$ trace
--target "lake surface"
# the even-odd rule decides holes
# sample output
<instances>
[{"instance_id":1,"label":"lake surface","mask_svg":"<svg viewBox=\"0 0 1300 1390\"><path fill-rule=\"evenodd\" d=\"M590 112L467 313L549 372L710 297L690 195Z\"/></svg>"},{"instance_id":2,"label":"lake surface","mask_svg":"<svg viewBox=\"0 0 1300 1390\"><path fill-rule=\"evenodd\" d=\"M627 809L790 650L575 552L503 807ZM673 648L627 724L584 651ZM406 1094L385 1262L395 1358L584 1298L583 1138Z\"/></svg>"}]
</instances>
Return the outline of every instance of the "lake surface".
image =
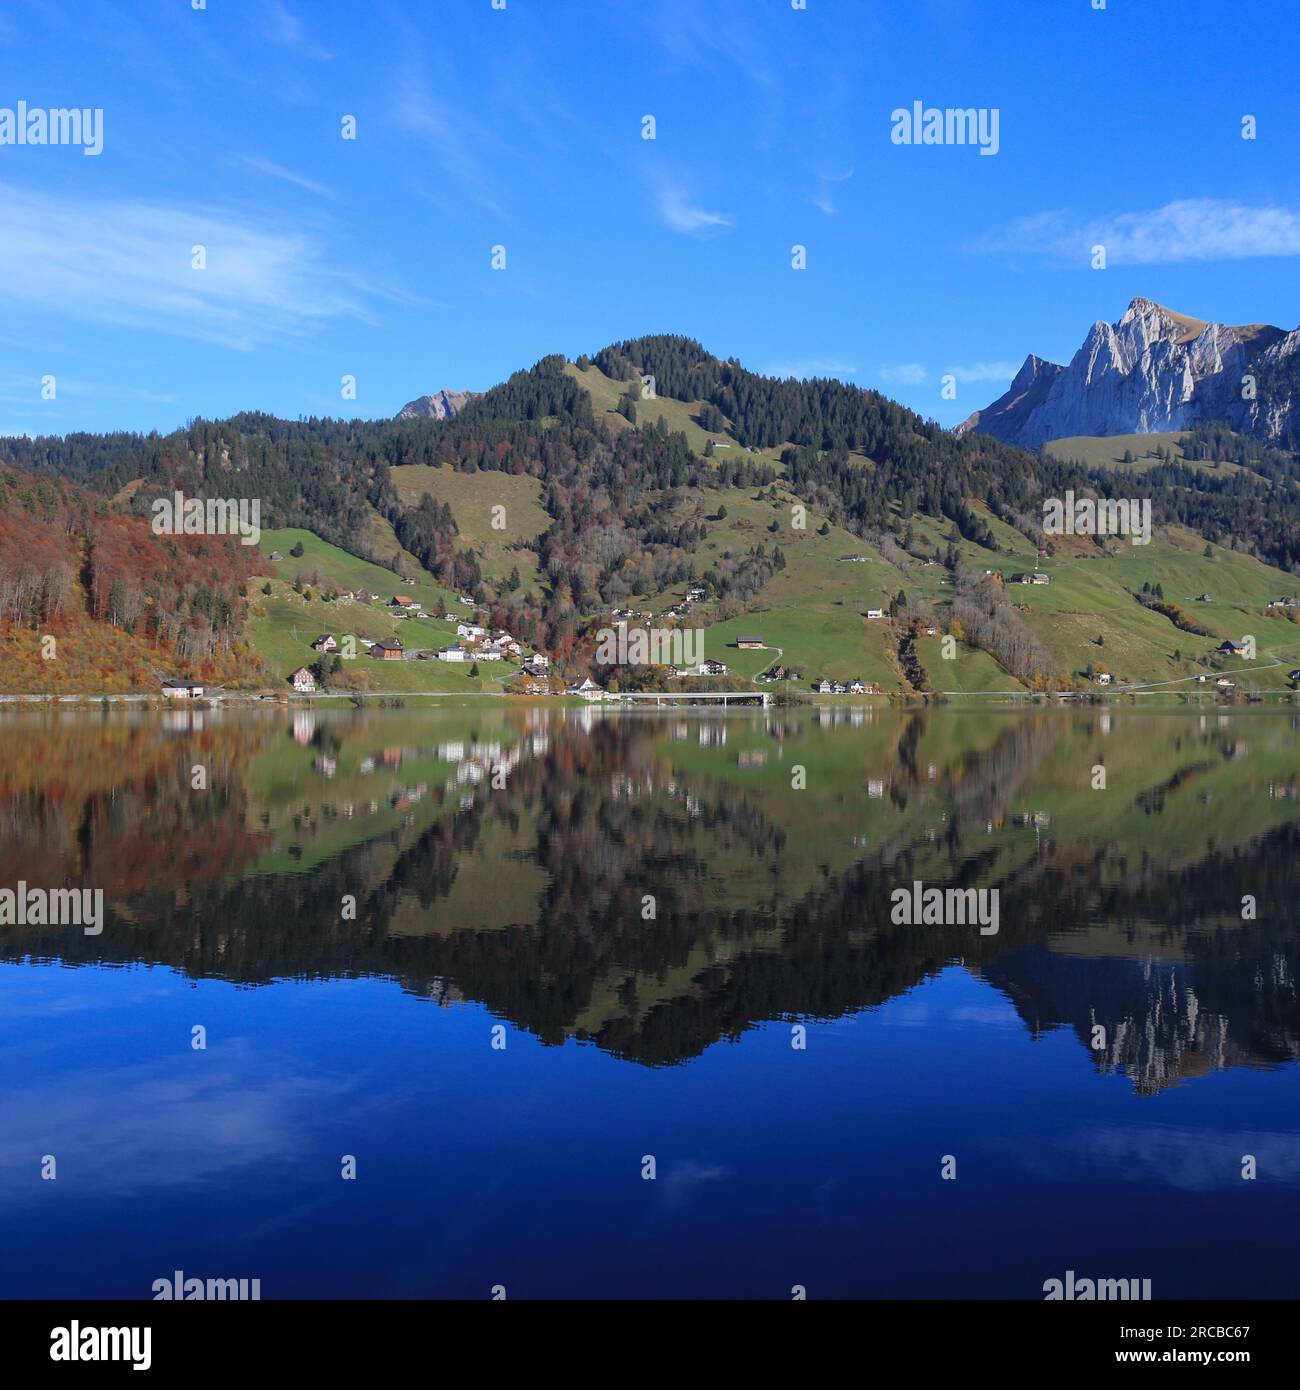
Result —
<instances>
[{"instance_id":1,"label":"lake surface","mask_svg":"<svg viewBox=\"0 0 1300 1390\"><path fill-rule=\"evenodd\" d=\"M103 934L49 926L0 927L0 1295L148 1297L161 1277L260 1278L262 1298L292 1297L622 1297L905 1297L1040 1297L1049 1278L1149 1278L1154 1297L1300 1297L1300 1095L1296 904L1300 899L1300 725L1290 711L813 710L654 715L499 705L491 709L0 712L0 883L103 889ZM913 885L998 891L998 926L894 922L893 892Z\"/></svg>"}]
</instances>

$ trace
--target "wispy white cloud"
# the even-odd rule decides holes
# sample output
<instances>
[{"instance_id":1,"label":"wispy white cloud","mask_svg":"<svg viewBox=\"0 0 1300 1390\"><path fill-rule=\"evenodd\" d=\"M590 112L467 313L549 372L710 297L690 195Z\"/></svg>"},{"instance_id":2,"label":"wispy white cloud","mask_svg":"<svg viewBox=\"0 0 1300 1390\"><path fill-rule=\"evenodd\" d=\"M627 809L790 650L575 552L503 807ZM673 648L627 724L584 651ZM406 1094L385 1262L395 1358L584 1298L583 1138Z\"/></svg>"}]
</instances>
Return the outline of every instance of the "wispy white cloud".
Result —
<instances>
[{"instance_id":1,"label":"wispy white cloud","mask_svg":"<svg viewBox=\"0 0 1300 1390\"><path fill-rule=\"evenodd\" d=\"M1300 255L1300 213L1278 206L1253 206L1227 199L1190 199L1171 202L1159 208L1083 220L1061 211L1047 211L1018 221L977 241L977 251L1030 253L1086 266L1093 246L1104 245L1108 264L1134 265L1236 260Z\"/></svg>"},{"instance_id":2,"label":"wispy white cloud","mask_svg":"<svg viewBox=\"0 0 1300 1390\"><path fill-rule=\"evenodd\" d=\"M779 56L766 51L751 21L751 0L716 0L710 7L701 6L694 0L666 0L666 4L655 7L645 7L644 16L648 33L674 60L703 72L713 81L721 67L733 67L758 88L768 89L776 88L781 67Z\"/></svg>"},{"instance_id":3,"label":"wispy white cloud","mask_svg":"<svg viewBox=\"0 0 1300 1390\"><path fill-rule=\"evenodd\" d=\"M928 369L922 365L915 363L906 363L880 367L879 372L880 378L887 383L902 385L921 385L928 379Z\"/></svg>"},{"instance_id":4,"label":"wispy white cloud","mask_svg":"<svg viewBox=\"0 0 1300 1390\"><path fill-rule=\"evenodd\" d=\"M830 186L851 180L855 170L851 166L843 173L818 171L818 188L810 197L810 201L827 216L834 216L838 209L830 194Z\"/></svg>"},{"instance_id":5,"label":"wispy white cloud","mask_svg":"<svg viewBox=\"0 0 1300 1390\"><path fill-rule=\"evenodd\" d=\"M1019 370L1021 363L1015 362L984 361L962 366L950 366L945 369L945 374L951 375L960 383L980 383L996 381L1010 381Z\"/></svg>"},{"instance_id":6,"label":"wispy white cloud","mask_svg":"<svg viewBox=\"0 0 1300 1390\"><path fill-rule=\"evenodd\" d=\"M706 209L698 205L680 183L666 178L659 183L657 190L657 207L660 218L670 229L685 234L697 236L708 235L719 229L734 226L734 220L730 215Z\"/></svg>"},{"instance_id":7,"label":"wispy white cloud","mask_svg":"<svg viewBox=\"0 0 1300 1390\"><path fill-rule=\"evenodd\" d=\"M242 166L288 183L319 196L330 198L334 197L334 191L330 188L260 155L245 155L236 162Z\"/></svg>"},{"instance_id":8,"label":"wispy white cloud","mask_svg":"<svg viewBox=\"0 0 1300 1390\"><path fill-rule=\"evenodd\" d=\"M316 61L330 61L334 54L318 45L308 36L301 20L278 0L272 0L267 12L267 29L272 40Z\"/></svg>"},{"instance_id":9,"label":"wispy white cloud","mask_svg":"<svg viewBox=\"0 0 1300 1390\"><path fill-rule=\"evenodd\" d=\"M399 128L429 149L443 174L455 180L462 189L489 211L501 214L492 176L479 153L489 141L488 133L470 122L463 114L453 114L435 99L416 67L409 67L395 83L393 115Z\"/></svg>"},{"instance_id":10,"label":"wispy white cloud","mask_svg":"<svg viewBox=\"0 0 1300 1390\"><path fill-rule=\"evenodd\" d=\"M73 320L126 325L248 350L257 342L306 335L325 320L340 318L370 319L369 300L404 296L327 265L318 246L304 233L285 234L217 210L182 208L161 204L95 201L29 193L0 184L0 307L24 305ZM207 269L192 268L192 246L206 248Z\"/></svg>"},{"instance_id":11,"label":"wispy white cloud","mask_svg":"<svg viewBox=\"0 0 1300 1390\"><path fill-rule=\"evenodd\" d=\"M803 379L818 377L833 377L837 378L855 375L857 367L839 360L822 358L809 358L764 365L759 368L761 374L779 378L793 377Z\"/></svg>"}]
</instances>

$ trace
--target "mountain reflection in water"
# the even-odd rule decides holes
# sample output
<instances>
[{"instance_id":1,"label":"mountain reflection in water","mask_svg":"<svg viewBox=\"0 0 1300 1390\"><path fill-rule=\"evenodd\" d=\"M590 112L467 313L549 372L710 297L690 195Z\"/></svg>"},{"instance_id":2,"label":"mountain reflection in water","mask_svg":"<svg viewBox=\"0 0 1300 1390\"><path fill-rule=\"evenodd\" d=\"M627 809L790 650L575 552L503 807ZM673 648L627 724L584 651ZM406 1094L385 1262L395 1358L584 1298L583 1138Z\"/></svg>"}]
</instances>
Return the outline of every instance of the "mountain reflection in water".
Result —
<instances>
[{"instance_id":1,"label":"mountain reflection in water","mask_svg":"<svg viewBox=\"0 0 1300 1390\"><path fill-rule=\"evenodd\" d=\"M0 723L0 882L103 888L107 923L98 938L50 927L0 927L3 960L172 967L189 975L282 989L286 980L383 977L440 1004L467 999L550 1045L577 1038L629 1063L672 1067L768 1021L834 1020L894 999L955 963L1005 994L1032 1036L1068 1027L1098 1073L1122 1073L1142 1095L1225 1068L1279 1066L1297 1058L1296 913L1300 887L1300 732L1289 713L818 710L690 717L517 707L490 711L175 711L160 715L5 715ZM892 924L889 894L918 880L930 886L998 889L1002 909L996 936L963 926ZM1107 767L1107 789L1091 789L1094 765ZM207 790L192 790L194 767L206 768Z\"/></svg>"}]
</instances>

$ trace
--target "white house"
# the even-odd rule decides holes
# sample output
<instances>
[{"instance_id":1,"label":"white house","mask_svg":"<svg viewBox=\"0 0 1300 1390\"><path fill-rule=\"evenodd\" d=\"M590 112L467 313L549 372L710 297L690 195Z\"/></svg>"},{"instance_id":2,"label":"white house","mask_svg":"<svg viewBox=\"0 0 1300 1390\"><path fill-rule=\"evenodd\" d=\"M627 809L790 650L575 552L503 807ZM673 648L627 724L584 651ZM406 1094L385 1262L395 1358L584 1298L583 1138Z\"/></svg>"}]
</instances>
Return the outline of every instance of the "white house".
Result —
<instances>
[{"instance_id":1,"label":"white house","mask_svg":"<svg viewBox=\"0 0 1300 1390\"><path fill-rule=\"evenodd\" d=\"M314 692L316 688L316 681L311 671L305 666L294 671L291 678L295 691L304 692Z\"/></svg>"},{"instance_id":2,"label":"white house","mask_svg":"<svg viewBox=\"0 0 1300 1390\"><path fill-rule=\"evenodd\" d=\"M452 645L440 649L437 653L437 659L449 662L462 662L467 659L468 654L465 648L457 645Z\"/></svg>"},{"instance_id":3,"label":"white house","mask_svg":"<svg viewBox=\"0 0 1300 1390\"><path fill-rule=\"evenodd\" d=\"M476 640L486 636L486 629L479 625L462 621L457 623L457 637Z\"/></svg>"},{"instance_id":4,"label":"white house","mask_svg":"<svg viewBox=\"0 0 1300 1390\"><path fill-rule=\"evenodd\" d=\"M543 653L537 652L528 657L520 664L532 674L545 674L549 669L549 657Z\"/></svg>"},{"instance_id":5,"label":"white house","mask_svg":"<svg viewBox=\"0 0 1300 1390\"><path fill-rule=\"evenodd\" d=\"M162 687L165 697L175 699L188 699L201 698L204 693L204 687L197 683L178 678L172 678L163 682Z\"/></svg>"},{"instance_id":6,"label":"white house","mask_svg":"<svg viewBox=\"0 0 1300 1390\"><path fill-rule=\"evenodd\" d=\"M884 617L884 610L881 608L869 608L867 611L867 619L880 619Z\"/></svg>"},{"instance_id":7,"label":"white house","mask_svg":"<svg viewBox=\"0 0 1300 1390\"><path fill-rule=\"evenodd\" d=\"M700 676L723 676L727 674L728 667L723 663L715 659L708 659L699 663L695 669L695 673Z\"/></svg>"}]
</instances>

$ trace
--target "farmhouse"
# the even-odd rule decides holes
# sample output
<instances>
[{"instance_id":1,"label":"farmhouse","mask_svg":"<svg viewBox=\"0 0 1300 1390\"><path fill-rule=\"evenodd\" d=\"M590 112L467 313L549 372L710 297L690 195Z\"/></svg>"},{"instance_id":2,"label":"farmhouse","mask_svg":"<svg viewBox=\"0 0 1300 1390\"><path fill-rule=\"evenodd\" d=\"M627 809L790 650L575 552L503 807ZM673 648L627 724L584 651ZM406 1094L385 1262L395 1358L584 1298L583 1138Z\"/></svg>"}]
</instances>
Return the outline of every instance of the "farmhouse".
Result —
<instances>
[{"instance_id":1,"label":"farmhouse","mask_svg":"<svg viewBox=\"0 0 1300 1390\"><path fill-rule=\"evenodd\" d=\"M299 668L292 673L291 680L295 691L304 692L313 692L316 688L316 681L311 671L305 666Z\"/></svg>"},{"instance_id":2,"label":"farmhouse","mask_svg":"<svg viewBox=\"0 0 1300 1390\"><path fill-rule=\"evenodd\" d=\"M404 647L400 640L394 637L389 637L376 642L372 646L369 653L372 658L387 660L402 660L404 655Z\"/></svg>"},{"instance_id":3,"label":"farmhouse","mask_svg":"<svg viewBox=\"0 0 1300 1390\"><path fill-rule=\"evenodd\" d=\"M1112 675L1108 672L1095 672L1094 679L1099 685L1109 685L1112 681Z\"/></svg>"},{"instance_id":4,"label":"farmhouse","mask_svg":"<svg viewBox=\"0 0 1300 1390\"><path fill-rule=\"evenodd\" d=\"M735 644L738 649L745 650L764 649L764 643L762 637L752 636L746 636L744 637L738 637Z\"/></svg>"},{"instance_id":5,"label":"farmhouse","mask_svg":"<svg viewBox=\"0 0 1300 1390\"><path fill-rule=\"evenodd\" d=\"M313 650L324 653L332 653L338 651L338 644L333 635L326 634L319 637L311 643Z\"/></svg>"},{"instance_id":6,"label":"farmhouse","mask_svg":"<svg viewBox=\"0 0 1300 1390\"><path fill-rule=\"evenodd\" d=\"M179 678L170 678L162 682L164 697L176 699L190 699L201 698L204 693L204 687L200 684Z\"/></svg>"},{"instance_id":7,"label":"farmhouse","mask_svg":"<svg viewBox=\"0 0 1300 1390\"><path fill-rule=\"evenodd\" d=\"M869 608L866 615L869 620L876 619L881 619L885 616L883 608Z\"/></svg>"},{"instance_id":8,"label":"farmhouse","mask_svg":"<svg viewBox=\"0 0 1300 1390\"><path fill-rule=\"evenodd\" d=\"M1244 653L1246 649L1244 644L1238 643L1228 639L1221 643L1216 649L1217 652L1230 655L1240 655Z\"/></svg>"},{"instance_id":9,"label":"farmhouse","mask_svg":"<svg viewBox=\"0 0 1300 1390\"><path fill-rule=\"evenodd\" d=\"M411 609L417 606L409 596L395 595L390 600L388 607L399 608L405 610Z\"/></svg>"}]
</instances>

